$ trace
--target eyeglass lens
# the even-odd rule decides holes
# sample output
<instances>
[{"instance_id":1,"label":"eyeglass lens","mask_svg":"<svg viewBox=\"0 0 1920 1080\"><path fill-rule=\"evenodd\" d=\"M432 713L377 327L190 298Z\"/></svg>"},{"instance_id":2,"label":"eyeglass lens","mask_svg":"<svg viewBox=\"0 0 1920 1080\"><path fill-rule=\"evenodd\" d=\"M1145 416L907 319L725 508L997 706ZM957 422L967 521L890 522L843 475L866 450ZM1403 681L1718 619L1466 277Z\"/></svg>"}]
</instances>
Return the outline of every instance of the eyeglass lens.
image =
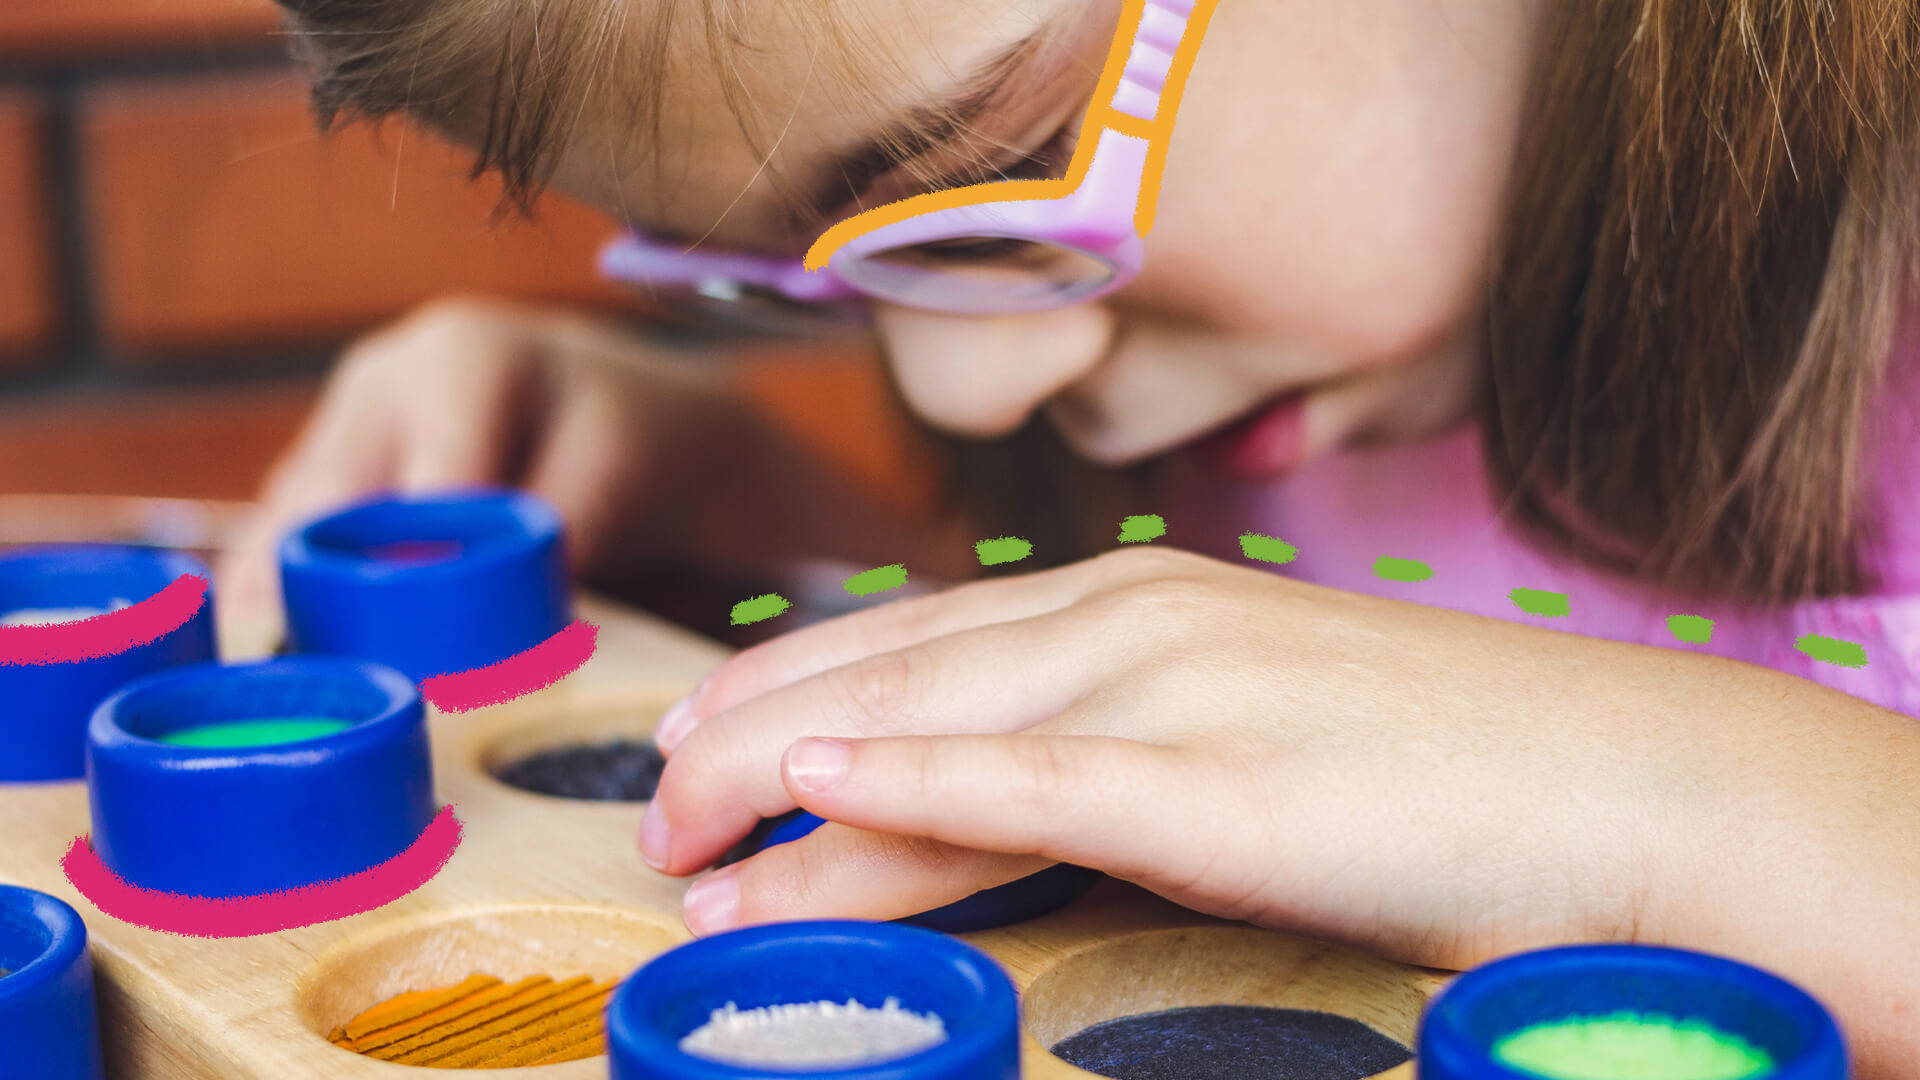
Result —
<instances>
[{"instance_id":1,"label":"eyeglass lens","mask_svg":"<svg viewBox=\"0 0 1920 1080\"><path fill-rule=\"evenodd\" d=\"M1114 278L1114 268L1106 261L1076 249L1018 237L982 235L952 238L874 252L835 269L849 282L874 297L899 304L962 314L1017 313L1067 305L1098 290Z\"/></svg>"}]
</instances>

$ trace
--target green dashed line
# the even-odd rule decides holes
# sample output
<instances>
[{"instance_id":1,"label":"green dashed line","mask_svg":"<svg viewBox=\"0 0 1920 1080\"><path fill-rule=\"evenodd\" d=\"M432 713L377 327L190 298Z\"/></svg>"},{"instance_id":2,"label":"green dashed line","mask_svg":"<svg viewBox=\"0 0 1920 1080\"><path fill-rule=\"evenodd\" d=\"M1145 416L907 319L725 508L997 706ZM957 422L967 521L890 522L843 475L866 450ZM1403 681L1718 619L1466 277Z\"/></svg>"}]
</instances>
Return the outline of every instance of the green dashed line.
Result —
<instances>
[{"instance_id":1,"label":"green dashed line","mask_svg":"<svg viewBox=\"0 0 1920 1080\"><path fill-rule=\"evenodd\" d=\"M844 582L844 589L856 596L864 596L901 587L907 583L907 573L903 564L894 564L865 571L855 575Z\"/></svg>"},{"instance_id":2,"label":"green dashed line","mask_svg":"<svg viewBox=\"0 0 1920 1080\"><path fill-rule=\"evenodd\" d=\"M1239 539L1242 552L1248 559L1278 564L1284 564L1293 560L1297 554L1297 549L1292 545L1273 537L1255 533L1245 533Z\"/></svg>"},{"instance_id":3,"label":"green dashed line","mask_svg":"<svg viewBox=\"0 0 1920 1080\"><path fill-rule=\"evenodd\" d=\"M1123 543L1149 542L1166 534L1166 526L1163 518L1158 515L1135 515L1124 519L1117 540Z\"/></svg>"},{"instance_id":4,"label":"green dashed line","mask_svg":"<svg viewBox=\"0 0 1920 1080\"><path fill-rule=\"evenodd\" d=\"M997 565L1020 561L1030 556L1033 550L1031 542L1014 536L978 541L975 545L976 554L981 565L986 566Z\"/></svg>"},{"instance_id":5,"label":"green dashed line","mask_svg":"<svg viewBox=\"0 0 1920 1080\"><path fill-rule=\"evenodd\" d=\"M1667 624L1676 641L1689 644L1706 644L1712 639L1713 621L1702 616L1679 614L1668 617Z\"/></svg>"},{"instance_id":6,"label":"green dashed line","mask_svg":"<svg viewBox=\"0 0 1920 1080\"><path fill-rule=\"evenodd\" d=\"M1509 592L1509 598L1524 614L1547 617L1566 617L1570 615L1570 599L1567 594L1522 587Z\"/></svg>"},{"instance_id":7,"label":"green dashed line","mask_svg":"<svg viewBox=\"0 0 1920 1080\"><path fill-rule=\"evenodd\" d=\"M731 617L732 625L746 625L766 620L782 614L792 606L790 601L776 593L771 593L741 601L733 606Z\"/></svg>"},{"instance_id":8,"label":"green dashed line","mask_svg":"<svg viewBox=\"0 0 1920 1080\"><path fill-rule=\"evenodd\" d=\"M1797 640L1795 648L1815 661L1852 668L1865 668L1869 661L1863 644L1810 633ZM1572 614L1569 594L1522 587L1511 591L1508 598L1523 614L1564 619ZM908 581L904 564L894 564L859 573L843 583L847 591L859 597L902 587ZM1241 552L1250 560L1276 564L1286 564L1297 558L1298 548L1275 537L1251 532L1239 536ZM982 567L1021 561L1033 553L1032 543L1016 536L977 541L974 549ZM735 603L731 616L732 625L746 625L773 618L789 610L793 603L775 592ZM1398 582L1423 582L1436 576L1432 566L1417 560L1382 555L1372 564L1375 577ZM1150 542L1167 534L1165 520L1159 515L1134 515L1122 520L1118 541L1124 543ZM1666 622L1675 640L1685 644L1710 643L1714 621L1698 615L1674 614Z\"/></svg>"},{"instance_id":9,"label":"green dashed line","mask_svg":"<svg viewBox=\"0 0 1920 1080\"><path fill-rule=\"evenodd\" d=\"M1796 649L1818 662L1854 668L1863 668L1869 664L1865 649L1861 644L1820 635L1808 634L1796 641Z\"/></svg>"},{"instance_id":10,"label":"green dashed line","mask_svg":"<svg viewBox=\"0 0 1920 1080\"><path fill-rule=\"evenodd\" d=\"M1382 555L1373 565L1373 573L1377 578L1399 582L1421 582L1431 579L1435 573L1432 567L1420 561Z\"/></svg>"}]
</instances>

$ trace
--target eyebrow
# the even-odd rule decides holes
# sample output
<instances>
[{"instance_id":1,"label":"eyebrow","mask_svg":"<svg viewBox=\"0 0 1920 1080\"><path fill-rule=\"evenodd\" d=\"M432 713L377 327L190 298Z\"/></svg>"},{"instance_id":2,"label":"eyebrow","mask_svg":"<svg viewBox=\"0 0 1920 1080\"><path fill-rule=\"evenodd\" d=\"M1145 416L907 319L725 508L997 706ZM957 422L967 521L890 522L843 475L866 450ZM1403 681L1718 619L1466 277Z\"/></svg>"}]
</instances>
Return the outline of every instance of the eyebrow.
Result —
<instances>
[{"instance_id":1,"label":"eyebrow","mask_svg":"<svg viewBox=\"0 0 1920 1080\"><path fill-rule=\"evenodd\" d=\"M1058 16L982 64L944 101L916 106L852 149L833 155L818 167L819 176L796 205L789 208L788 224L798 232L819 224L834 209L869 189L871 185L901 164L947 142L968 129L1007 93L1013 76L1054 38L1063 20Z\"/></svg>"}]
</instances>

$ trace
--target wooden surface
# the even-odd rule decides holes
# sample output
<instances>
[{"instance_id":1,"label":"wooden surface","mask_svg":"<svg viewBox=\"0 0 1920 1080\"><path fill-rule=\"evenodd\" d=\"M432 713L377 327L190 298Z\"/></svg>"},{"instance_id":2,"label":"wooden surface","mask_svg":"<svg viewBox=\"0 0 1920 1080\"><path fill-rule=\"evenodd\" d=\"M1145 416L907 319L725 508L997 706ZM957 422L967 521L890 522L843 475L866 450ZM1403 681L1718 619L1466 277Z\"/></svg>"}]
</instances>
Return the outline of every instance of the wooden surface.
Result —
<instances>
[{"instance_id":1,"label":"wooden surface","mask_svg":"<svg viewBox=\"0 0 1920 1080\"><path fill-rule=\"evenodd\" d=\"M440 875L419 891L381 909L334 923L248 939L204 941L135 929L102 915L68 885L57 864L67 845L89 827L84 784L0 786L0 878L52 893L75 905L89 925L100 989L104 1031L114 1080L201 1080L205 1078L420 1078L428 1073L355 1055L325 1042L329 1030L375 1003L407 990L449 985L477 972L512 980L537 974L617 977L690 937L679 918L684 883L649 871L635 849L641 805L577 803L525 793L491 780L485 765L538 749L616 734L645 736L663 710L725 656L721 648L664 623L585 600L580 614L602 627L597 656L574 676L541 693L489 711L431 717L438 794L465 822L465 841ZM1421 1008L1444 978L1333 947L1210 920L1112 882L1054 917L968 937L1003 963L1023 995L1026 1080L1088 1077L1041 1048L1093 1022L1167 1007L1235 1003L1317 1009L1349 1015L1411 1046ZM608 1075L604 1058L493 1073L489 1076L588 1080ZM1411 1080L1411 1063L1379 1075L1384 1080ZM270 644L258 640L230 647L245 654Z\"/></svg>"}]
</instances>

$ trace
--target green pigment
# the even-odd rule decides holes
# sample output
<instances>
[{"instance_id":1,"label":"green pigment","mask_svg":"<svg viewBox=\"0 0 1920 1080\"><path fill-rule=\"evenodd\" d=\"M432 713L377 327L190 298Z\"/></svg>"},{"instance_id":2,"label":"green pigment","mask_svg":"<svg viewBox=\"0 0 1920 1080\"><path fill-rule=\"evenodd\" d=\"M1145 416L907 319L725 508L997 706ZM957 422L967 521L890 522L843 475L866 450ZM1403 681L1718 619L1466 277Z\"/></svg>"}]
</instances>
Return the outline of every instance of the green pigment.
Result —
<instances>
[{"instance_id":1,"label":"green pigment","mask_svg":"<svg viewBox=\"0 0 1920 1080\"><path fill-rule=\"evenodd\" d=\"M1605 1016L1576 1018L1536 1025L1505 1036L1493 1049L1494 1057L1504 1064L1555 1080L1749 1080L1770 1075L1775 1064L1764 1050L1700 1022L1623 1012Z\"/></svg>"},{"instance_id":2,"label":"green pigment","mask_svg":"<svg viewBox=\"0 0 1920 1080\"><path fill-rule=\"evenodd\" d=\"M158 741L174 745L204 748L241 748L297 742L333 734L353 726L352 722L335 719L315 718L279 718L229 722L184 729L161 737Z\"/></svg>"}]
</instances>

